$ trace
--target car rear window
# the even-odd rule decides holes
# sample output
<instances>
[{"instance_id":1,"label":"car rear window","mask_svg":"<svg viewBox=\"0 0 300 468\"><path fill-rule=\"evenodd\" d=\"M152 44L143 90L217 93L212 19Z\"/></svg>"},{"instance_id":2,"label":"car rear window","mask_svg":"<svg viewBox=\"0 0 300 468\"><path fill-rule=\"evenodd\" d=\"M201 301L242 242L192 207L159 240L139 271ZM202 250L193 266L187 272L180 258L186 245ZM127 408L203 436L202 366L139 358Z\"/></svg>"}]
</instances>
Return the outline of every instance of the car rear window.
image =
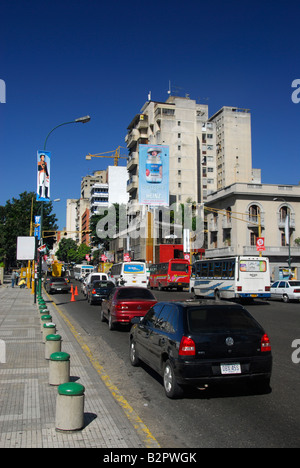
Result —
<instances>
[{"instance_id":1,"label":"car rear window","mask_svg":"<svg viewBox=\"0 0 300 468\"><path fill-rule=\"evenodd\" d=\"M290 286L293 287L297 286L298 288L300 285L300 281L289 281Z\"/></svg>"},{"instance_id":2,"label":"car rear window","mask_svg":"<svg viewBox=\"0 0 300 468\"><path fill-rule=\"evenodd\" d=\"M148 290L146 288L136 289L135 288L129 289L123 288L125 289L120 289L117 296L117 299L146 299L151 300L155 299L152 293Z\"/></svg>"},{"instance_id":3,"label":"car rear window","mask_svg":"<svg viewBox=\"0 0 300 468\"><path fill-rule=\"evenodd\" d=\"M64 278L60 277L52 277L51 280L51 282L65 282L66 280Z\"/></svg>"},{"instance_id":4,"label":"car rear window","mask_svg":"<svg viewBox=\"0 0 300 468\"><path fill-rule=\"evenodd\" d=\"M188 273L189 269L189 268L188 264L182 263L172 263L171 266L171 271L173 272L177 271L178 272L184 272Z\"/></svg>"},{"instance_id":5,"label":"car rear window","mask_svg":"<svg viewBox=\"0 0 300 468\"><path fill-rule=\"evenodd\" d=\"M239 330L257 329L259 327L257 323L254 319L245 309L241 308L228 306L214 307L215 306L197 307L196 306L188 308L187 313L188 326L191 333L200 333L212 331Z\"/></svg>"}]
</instances>

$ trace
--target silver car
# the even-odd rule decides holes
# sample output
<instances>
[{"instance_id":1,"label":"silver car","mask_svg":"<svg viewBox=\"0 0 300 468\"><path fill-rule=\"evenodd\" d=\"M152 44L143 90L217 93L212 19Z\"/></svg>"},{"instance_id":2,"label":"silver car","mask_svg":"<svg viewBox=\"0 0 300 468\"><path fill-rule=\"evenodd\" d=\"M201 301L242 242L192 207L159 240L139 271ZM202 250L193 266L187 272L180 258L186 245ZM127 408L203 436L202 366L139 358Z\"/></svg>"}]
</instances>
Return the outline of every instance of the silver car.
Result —
<instances>
[{"instance_id":1,"label":"silver car","mask_svg":"<svg viewBox=\"0 0 300 468\"><path fill-rule=\"evenodd\" d=\"M284 302L288 302L291 300L295 300L299 301L300 299L300 281L292 280L280 280L282 281L277 281L273 284L271 286L271 298L283 300Z\"/></svg>"}]
</instances>

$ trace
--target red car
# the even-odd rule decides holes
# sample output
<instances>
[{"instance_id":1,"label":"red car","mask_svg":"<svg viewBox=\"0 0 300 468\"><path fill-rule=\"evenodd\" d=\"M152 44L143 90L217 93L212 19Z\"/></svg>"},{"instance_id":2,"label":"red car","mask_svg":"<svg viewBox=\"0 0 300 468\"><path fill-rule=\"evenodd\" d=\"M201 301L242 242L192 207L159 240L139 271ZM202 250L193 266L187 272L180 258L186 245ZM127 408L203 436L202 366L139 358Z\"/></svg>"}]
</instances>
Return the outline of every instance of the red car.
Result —
<instances>
[{"instance_id":1,"label":"red car","mask_svg":"<svg viewBox=\"0 0 300 468\"><path fill-rule=\"evenodd\" d=\"M102 321L108 320L109 329L113 330L117 324L123 324L127 325L130 324L133 317L139 317L144 316L151 307L157 303L157 300L151 291L143 287L129 286L131 287L117 287L111 292L108 298L102 301L101 316Z\"/></svg>"}]
</instances>

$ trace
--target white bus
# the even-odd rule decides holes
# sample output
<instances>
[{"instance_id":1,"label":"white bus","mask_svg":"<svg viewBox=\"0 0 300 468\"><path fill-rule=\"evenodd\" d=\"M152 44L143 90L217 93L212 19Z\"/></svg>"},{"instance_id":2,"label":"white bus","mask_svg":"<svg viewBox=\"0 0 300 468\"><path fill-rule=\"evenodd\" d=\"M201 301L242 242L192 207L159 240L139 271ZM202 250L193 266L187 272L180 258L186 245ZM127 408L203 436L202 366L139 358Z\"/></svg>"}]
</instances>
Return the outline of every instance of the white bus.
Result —
<instances>
[{"instance_id":1,"label":"white bus","mask_svg":"<svg viewBox=\"0 0 300 468\"><path fill-rule=\"evenodd\" d=\"M133 286L138 286L147 287L147 277L146 264L143 262L132 261L130 262L124 262L113 265L110 270L110 277L114 280L116 285Z\"/></svg>"},{"instance_id":2,"label":"white bus","mask_svg":"<svg viewBox=\"0 0 300 468\"><path fill-rule=\"evenodd\" d=\"M88 274L93 272L94 270L94 266L90 265L80 264L76 265L75 265L73 269L74 274L74 278L78 280L81 280L87 276Z\"/></svg>"},{"instance_id":3,"label":"white bus","mask_svg":"<svg viewBox=\"0 0 300 468\"><path fill-rule=\"evenodd\" d=\"M197 261L192 265L192 272L190 282L190 292L194 292L194 296L213 297L217 299L223 298L226 299L239 298L243 299L260 298L270 298L270 280L269 259L265 257L257 257L235 256L237 257L209 259Z\"/></svg>"}]
</instances>

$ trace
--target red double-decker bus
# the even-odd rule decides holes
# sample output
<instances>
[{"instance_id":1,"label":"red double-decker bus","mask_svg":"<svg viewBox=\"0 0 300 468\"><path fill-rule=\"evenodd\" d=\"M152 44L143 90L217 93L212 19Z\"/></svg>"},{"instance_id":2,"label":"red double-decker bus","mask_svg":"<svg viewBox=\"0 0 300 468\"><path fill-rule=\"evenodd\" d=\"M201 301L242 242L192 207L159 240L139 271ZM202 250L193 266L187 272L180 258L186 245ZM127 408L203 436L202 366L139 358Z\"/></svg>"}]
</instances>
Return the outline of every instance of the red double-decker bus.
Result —
<instances>
[{"instance_id":1,"label":"red double-decker bus","mask_svg":"<svg viewBox=\"0 0 300 468\"><path fill-rule=\"evenodd\" d=\"M159 290L175 288L178 290L181 290L185 287L189 287L190 277L191 272L189 260L179 259L173 259L168 262L160 263L151 265L150 269L149 285L151 289L158 288Z\"/></svg>"}]
</instances>

